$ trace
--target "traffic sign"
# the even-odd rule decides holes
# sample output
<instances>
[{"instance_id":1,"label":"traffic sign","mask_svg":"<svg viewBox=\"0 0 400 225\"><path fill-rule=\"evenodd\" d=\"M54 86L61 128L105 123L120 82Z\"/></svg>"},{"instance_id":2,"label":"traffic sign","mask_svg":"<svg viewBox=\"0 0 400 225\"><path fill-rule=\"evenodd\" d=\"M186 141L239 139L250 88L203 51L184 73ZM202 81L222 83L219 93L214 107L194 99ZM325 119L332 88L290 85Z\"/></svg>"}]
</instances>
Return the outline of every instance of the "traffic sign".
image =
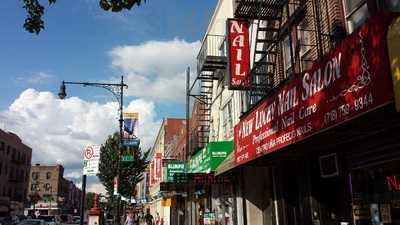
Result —
<instances>
[{"instance_id":1,"label":"traffic sign","mask_svg":"<svg viewBox=\"0 0 400 225\"><path fill-rule=\"evenodd\" d=\"M100 152L100 146L87 146L84 151L83 173L85 175L97 175L99 170Z\"/></svg>"}]
</instances>

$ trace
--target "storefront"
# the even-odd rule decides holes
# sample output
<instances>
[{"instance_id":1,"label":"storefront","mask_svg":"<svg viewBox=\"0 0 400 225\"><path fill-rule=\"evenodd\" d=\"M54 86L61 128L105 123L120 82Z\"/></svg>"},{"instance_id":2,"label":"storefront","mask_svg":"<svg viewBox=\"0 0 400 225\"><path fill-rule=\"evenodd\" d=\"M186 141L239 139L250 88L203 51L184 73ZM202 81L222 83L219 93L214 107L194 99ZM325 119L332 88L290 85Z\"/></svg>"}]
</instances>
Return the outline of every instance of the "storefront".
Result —
<instances>
[{"instance_id":1,"label":"storefront","mask_svg":"<svg viewBox=\"0 0 400 225\"><path fill-rule=\"evenodd\" d=\"M235 173L240 174L240 186L243 205L244 224L258 225L275 224L291 225L312 224L319 225L372 224L399 224L399 201L400 175L399 170L400 150L400 117L395 109L391 65L388 52L387 33L395 15L386 13L372 17L359 29L345 39L319 61L314 63L310 70L296 76L280 87L257 106L243 116L234 129L235 152L234 150Z\"/></svg>"},{"instance_id":2,"label":"storefront","mask_svg":"<svg viewBox=\"0 0 400 225\"><path fill-rule=\"evenodd\" d=\"M234 202L234 183L232 177L215 177L214 173L217 167L225 160L227 156L233 152L233 141L222 141L220 142L211 142L207 144L205 148L201 150L197 153L189 160L188 177L186 178L190 184L187 208L188 207L187 211L192 212L192 224L208 225L209 224L233 225L233 218L235 214L233 200Z\"/></svg>"}]
</instances>

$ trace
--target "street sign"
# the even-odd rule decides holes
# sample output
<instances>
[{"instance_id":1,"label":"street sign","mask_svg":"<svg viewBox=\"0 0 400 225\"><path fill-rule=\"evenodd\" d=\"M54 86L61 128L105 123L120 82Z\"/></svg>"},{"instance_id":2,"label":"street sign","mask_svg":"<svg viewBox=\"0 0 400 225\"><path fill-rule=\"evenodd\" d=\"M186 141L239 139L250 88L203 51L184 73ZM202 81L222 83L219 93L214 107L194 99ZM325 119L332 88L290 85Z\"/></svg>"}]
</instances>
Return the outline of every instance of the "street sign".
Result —
<instances>
[{"instance_id":1,"label":"street sign","mask_svg":"<svg viewBox=\"0 0 400 225\"><path fill-rule=\"evenodd\" d=\"M100 151L100 146L87 146L84 151L84 161L83 166L84 164L83 170L83 174L86 175L97 175L98 171L99 171Z\"/></svg>"},{"instance_id":2,"label":"street sign","mask_svg":"<svg viewBox=\"0 0 400 225\"><path fill-rule=\"evenodd\" d=\"M140 139L138 138L132 138L128 139L123 139L123 145L127 147L138 148L140 144Z\"/></svg>"},{"instance_id":3,"label":"street sign","mask_svg":"<svg viewBox=\"0 0 400 225\"><path fill-rule=\"evenodd\" d=\"M121 160L124 162L130 162L134 161L134 156L132 155L123 155Z\"/></svg>"}]
</instances>

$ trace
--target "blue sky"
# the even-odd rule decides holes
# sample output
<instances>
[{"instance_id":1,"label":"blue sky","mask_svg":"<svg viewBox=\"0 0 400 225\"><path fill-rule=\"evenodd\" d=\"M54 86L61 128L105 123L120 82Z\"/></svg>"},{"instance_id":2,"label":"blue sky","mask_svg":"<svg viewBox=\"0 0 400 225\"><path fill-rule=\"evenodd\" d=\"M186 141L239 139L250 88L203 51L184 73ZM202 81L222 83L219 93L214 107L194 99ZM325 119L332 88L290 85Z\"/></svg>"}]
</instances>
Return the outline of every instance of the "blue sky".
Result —
<instances>
[{"instance_id":1,"label":"blue sky","mask_svg":"<svg viewBox=\"0 0 400 225\"><path fill-rule=\"evenodd\" d=\"M166 41L178 37L189 42L199 40L205 31L213 9L216 5L216 0L168 0L150 0L145 4L128 12L116 14L102 11L98 6L98 0L78 0L72 1L58 0L57 4L47 8L44 16L46 29L39 35L29 34L22 27L25 15L21 2L13 0L6 0L2 4L3 9L0 22L1 29L0 34L0 68L2 97L0 101L0 109L6 109L22 91L29 87L39 90L57 92L58 82L63 79L74 80L88 80L92 81L107 79L111 76L119 75L121 71L116 71L111 68L110 58L107 52L116 46L125 44L134 45L150 40ZM94 95L102 95L101 92L71 87L71 94L87 99ZM23 81L41 72L51 75L51 79L47 79L42 82L25 82Z\"/></svg>"},{"instance_id":2,"label":"blue sky","mask_svg":"<svg viewBox=\"0 0 400 225\"><path fill-rule=\"evenodd\" d=\"M112 95L101 89L67 86L68 99L61 101L56 96L61 80L76 81L98 81L115 82L122 73L125 77L129 87L125 101L125 110L139 112L139 135L145 148L151 146L160 124L160 120L165 117L184 117L184 105L185 69L189 64L194 69L201 38L205 32L217 0L149 0L138 8L122 13L103 12L98 6L98 0L58 0L56 4L46 8L44 19L46 29L37 35L26 32L23 28L25 13L20 0L3 0L0 18L0 88L1 92L0 105L0 128L14 132L20 136L24 143L33 148L33 163L62 164L66 167L66 175L78 182L81 174L81 153L86 144L101 144L109 134L117 130L117 104ZM89 184L93 190L99 187L96 179L90 179Z\"/></svg>"}]
</instances>

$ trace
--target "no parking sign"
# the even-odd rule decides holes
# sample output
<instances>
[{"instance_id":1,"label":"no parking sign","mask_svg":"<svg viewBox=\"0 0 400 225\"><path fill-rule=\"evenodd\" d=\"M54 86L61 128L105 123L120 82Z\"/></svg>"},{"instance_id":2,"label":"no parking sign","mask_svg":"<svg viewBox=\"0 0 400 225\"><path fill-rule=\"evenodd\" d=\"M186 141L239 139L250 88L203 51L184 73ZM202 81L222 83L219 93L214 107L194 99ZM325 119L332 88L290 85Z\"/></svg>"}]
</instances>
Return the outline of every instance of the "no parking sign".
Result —
<instances>
[{"instance_id":1,"label":"no parking sign","mask_svg":"<svg viewBox=\"0 0 400 225\"><path fill-rule=\"evenodd\" d=\"M97 175L99 169L100 153L100 146L87 146L84 151L83 157L84 155L84 161L83 174L86 175Z\"/></svg>"}]
</instances>

